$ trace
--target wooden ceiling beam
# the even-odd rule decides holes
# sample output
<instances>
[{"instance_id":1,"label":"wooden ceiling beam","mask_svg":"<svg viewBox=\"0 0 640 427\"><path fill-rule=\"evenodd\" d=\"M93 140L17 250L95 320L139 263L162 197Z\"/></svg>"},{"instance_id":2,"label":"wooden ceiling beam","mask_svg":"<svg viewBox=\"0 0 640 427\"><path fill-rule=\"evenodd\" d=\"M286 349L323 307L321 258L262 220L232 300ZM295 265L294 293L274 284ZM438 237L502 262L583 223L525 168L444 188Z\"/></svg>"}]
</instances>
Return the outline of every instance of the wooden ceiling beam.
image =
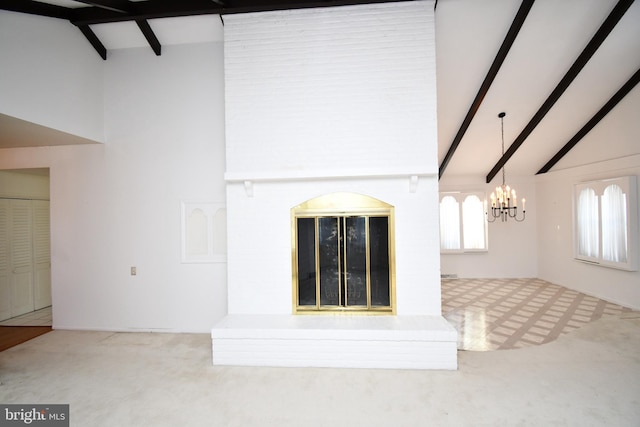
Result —
<instances>
[{"instance_id":1,"label":"wooden ceiling beam","mask_svg":"<svg viewBox=\"0 0 640 427\"><path fill-rule=\"evenodd\" d=\"M131 13L134 11L132 3L126 0L74 0L91 6L93 6L102 9L108 10L121 13Z\"/></svg>"},{"instance_id":2,"label":"wooden ceiling beam","mask_svg":"<svg viewBox=\"0 0 640 427\"><path fill-rule=\"evenodd\" d=\"M114 11L92 7L72 9L72 15L71 22L76 25L90 25L146 19L151 19L216 14L228 14L267 11L325 7L366 4L387 3L407 0L334 0L307 2L300 0L279 0L275 2L268 0L231 0L227 1L217 0L148 0L134 3L136 8L136 12L125 14Z\"/></svg>"},{"instance_id":3,"label":"wooden ceiling beam","mask_svg":"<svg viewBox=\"0 0 640 427\"><path fill-rule=\"evenodd\" d=\"M279 0L271 5L268 0L229 0L221 13L222 14L228 14L257 12L283 10L289 10L313 8L359 5L366 4L393 3L394 2L407 1L405 0L319 0L311 2L306 2L299 0Z\"/></svg>"},{"instance_id":4,"label":"wooden ceiling beam","mask_svg":"<svg viewBox=\"0 0 640 427\"><path fill-rule=\"evenodd\" d=\"M310 3L306 3L302 0L280 0L275 4L268 0L233 0L232 5L224 0L149 0L137 2L131 2L127 0L76 0L91 6L89 7L69 8L41 3L29 0L0 0L0 9L51 17L69 20L72 24L76 25L90 42L103 59L106 59L106 50L104 46L89 27L91 25L118 22L135 21L157 56L161 54L161 45L146 20L150 19L215 14L228 14L276 10L295 9L393 2L406 0L320 0Z\"/></svg>"},{"instance_id":5,"label":"wooden ceiling beam","mask_svg":"<svg viewBox=\"0 0 640 427\"><path fill-rule=\"evenodd\" d=\"M640 81L640 68L632 76L609 100L559 151L536 173L536 175L546 173L577 144L585 136L630 92Z\"/></svg>"},{"instance_id":6,"label":"wooden ceiling beam","mask_svg":"<svg viewBox=\"0 0 640 427\"><path fill-rule=\"evenodd\" d=\"M472 120L486 96L493 81L498 73L526 18L535 0L523 0L519 9L504 39L482 84L451 144L439 168L439 178L441 178L447 166L458 147Z\"/></svg>"},{"instance_id":7,"label":"wooden ceiling beam","mask_svg":"<svg viewBox=\"0 0 640 427\"><path fill-rule=\"evenodd\" d=\"M156 55L157 56L161 56L161 45L151 28L147 20L136 20L136 23L143 34Z\"/></svg>"},{"instance_id":8,"label":"wooden ceiling beam","mask_svg":"<svg viewBox=\"0 0 640 427\"><path fill-rule=\"evenodd\" d=\"M587 63L630 7L634 0L619 0L616 5L595 34L579 56L540 108L496 164L486 176L486 183L490 183L494 177L519 148L565 91Z\"/></svg>"},{"instance_id":9,"label":"wooden ceiling beam","mask_svg":"<svg viewBox=\"0 0 640 427\"><path fill-rule=\"evenodd\" d=\"M144 19L152 19L221 13L222 7L210 0L183 0L179 1L169 0L148 0L141 2L137 2L135 12L124 14L110 10L95 8L83 8L75 9L71 22L76 25L89 25L128 21Z\"/></svg>"},{"instance_id":10,"label":"wooden ceiling beam","mask_svg":"<svg viewBox=\"0 0 640 427\"><path fill-rule=\"evenodd\" d=\"M75 0L87 4L88 4L98 9L122 14L123 17L130 18L138 13L138 9L136 4L127 0ZM137 25L152 49L157 56L161 56L161 44L146 19L134 19Z\"/></svg>"},{"instance_id":11,"label":"wooden ceiling beam","mask_svg":"<svg viewBox=\"0 0 640 427\"><path fill-rule=\"evenodd\" d=\"M107 51L105 47L94 33L89 26L77 26L82 33L87 39L104 61L107 59Z\"/></svg>"},{"instance_id":12,"label":"wooden ceiling beam","mask_svg":"<svg viewBox=\"0 0 640 427\"><path fill-rule=\"evenodd\" d=\"M281 0L274 2L267 0L233 0L229 1L219 0L150 0L135 2L130 2L122 0L76 0L93 6L91 7L69 8L41 3L29 0L0 0L0 9L70 20L73 25L80 26L150 19L191 16L213 14L228 14L265 11L295 9L398 2L402 0L320 0L309 2L302 0ZM132 10L127 11L131 5Z\"/></svg>"},{"instance_id":13,"label":"wooden ceiling beam","mask_svg":"<svg viewBox=\"0 0 640 427\"><path fill-rule=\"evenodd\" d=\"M23 13L62 19L70 20L72 16L72 9L60 6L32 1L20 0L0 0L0 9Z\"/></svg>"}]
</instances>

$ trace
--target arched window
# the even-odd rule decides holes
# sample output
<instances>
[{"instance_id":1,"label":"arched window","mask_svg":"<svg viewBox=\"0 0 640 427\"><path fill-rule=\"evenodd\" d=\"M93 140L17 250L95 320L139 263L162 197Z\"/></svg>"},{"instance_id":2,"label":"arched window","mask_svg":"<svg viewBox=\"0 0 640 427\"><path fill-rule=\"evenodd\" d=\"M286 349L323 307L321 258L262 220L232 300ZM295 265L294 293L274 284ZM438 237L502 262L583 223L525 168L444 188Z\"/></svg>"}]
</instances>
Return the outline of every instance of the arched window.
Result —
<instances>
[{"instance_id":1,"label":"arched window","mask_svg":"<svg viewBox=\"0 0 640 427\"><path fill-rule=\"evenodd\" d=\"M633 271L637 270L638 260L637 189L636 176L625 177L581 183L575 186L575 258L595 264Z\"/></svg>"},{"instance_id":2,"label":"arched window","mask_svg":"<svg viewBox=\"0 0 640 427\"><path fill-rule=\"evenodd\" d=\"M458 192L454 193L440 193L440 240L442 253L457 253L481 251L487 251L487 238L486 219L484 205L484 194L480 192Z\"/></svg>"}]
</instances>

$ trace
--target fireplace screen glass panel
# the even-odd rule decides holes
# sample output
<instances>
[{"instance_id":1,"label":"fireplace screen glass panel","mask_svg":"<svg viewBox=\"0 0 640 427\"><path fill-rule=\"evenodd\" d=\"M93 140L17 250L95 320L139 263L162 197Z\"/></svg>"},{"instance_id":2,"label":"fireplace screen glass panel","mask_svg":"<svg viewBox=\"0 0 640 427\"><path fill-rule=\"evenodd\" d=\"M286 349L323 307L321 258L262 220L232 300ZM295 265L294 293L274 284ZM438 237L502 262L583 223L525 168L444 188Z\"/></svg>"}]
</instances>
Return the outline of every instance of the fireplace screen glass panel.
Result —
<instances>
[{"instance_id":1,"label":"fireplace screen glass panel","mask_svg":"<svg viewBox=\"0 0 640 427\"><path fill-rule=\"evenodd\" d=\"M390 260L389 249L389 216L346 215L344 216L317 216L296 218L297 302L297 310L391 310Z\"/></svg>"},{"instance_id":2,"label":"fireplace screen glass panel","mask_svg":"<svg viewBox=\"0 0 640 427\"><path fill-rule=\"evenodd\" d=\"M344 281L346 294L344 300L344 305L355 306L367 306L367 281L366 242L365 217L346 217L345 222L344 236L343 240L345 255Z\"/></svg>"},{"instance_id":3,"label":"fireplace screen glass panel","mask_svg":"<svg viewBox=\"0 0 640 427\"><path fill-rule=\"evenodd\" d=\"M390 286L389 279L390 275L389 244L388 237L389 226L387 217L369 217L370 260L371 292L371 306L382 307L390 306Z\"/></svg>"},{"instance_id":4,"label":"fireplace screen glass panel","mask_svg":"<svg viewBox=\"0 0 640 427\"><path fill-rule=\"evenodd\" d=\"M298 244L298 304L303 306L312 305L316 306L316 285L315 240L315 220L312 218L298 218L298 234L297 232Z\"/></svg>"},{"instance_id":5,"label":"fireplace screen glass panel","mask_svg":"<svg viewBox=\"0 0 640 427\"><path fill-rule=\"evenodd\" d=\"M320 278L320 304L324 306L329 305L338 305L341 298L339 284L340 280L339 273L340 269L339 258L338 218L319 218L319 246L318 250Z\"/></svg>"}]
</instances>

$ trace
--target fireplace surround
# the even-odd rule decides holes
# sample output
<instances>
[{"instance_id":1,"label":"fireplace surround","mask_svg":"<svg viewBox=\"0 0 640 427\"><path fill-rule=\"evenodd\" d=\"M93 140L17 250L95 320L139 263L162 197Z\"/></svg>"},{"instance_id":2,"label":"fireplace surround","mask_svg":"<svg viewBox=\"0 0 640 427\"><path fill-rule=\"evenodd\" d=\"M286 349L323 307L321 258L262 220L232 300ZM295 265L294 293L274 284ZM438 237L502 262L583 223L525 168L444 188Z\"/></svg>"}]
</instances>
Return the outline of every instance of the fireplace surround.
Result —
<instances>
[{"instance_id":1,"label":"fireplace surround","mask_svg":"<svg viewBox=\"0 0 640 427\"><path fill-rule=\"evenodd\" d=\"M294 177L254 178L252 193L246 190L245 179L229 174L227 178L228 206L228 292L229 314L212 328L212 352L214 365L419 369L457 369L457 333L440 314L440 293L437 219L428 207L432 198L437 201L437 173L424 173L419 175L417 188L412 193L412 176L348 176L319 179ZM351 308L316 312L296 311L296 301L294 262L295 256L292 206L299 206L299 200L313 200L337 193L366 194L391 206L394 228L393 250L394 275L393 310L369 312ZM340 210L331 208L331 216Z\"/></svg>"},{"instance_id":2,"label":"fireplace surround","mask_svg":"<svg viewBox=\"0 0 640 427\"><path fill-rule=\"evenodd\" d=\"M212 328L213 364L220 365L434 369L457 369L456 332L441 315L438 222L438 182L433 1L429 0L227 15L225 19L225 92L227 228L227 292L228 314ZM303 255L296 249L304 241L308 251Z\"/></svg>"}]
</instances>

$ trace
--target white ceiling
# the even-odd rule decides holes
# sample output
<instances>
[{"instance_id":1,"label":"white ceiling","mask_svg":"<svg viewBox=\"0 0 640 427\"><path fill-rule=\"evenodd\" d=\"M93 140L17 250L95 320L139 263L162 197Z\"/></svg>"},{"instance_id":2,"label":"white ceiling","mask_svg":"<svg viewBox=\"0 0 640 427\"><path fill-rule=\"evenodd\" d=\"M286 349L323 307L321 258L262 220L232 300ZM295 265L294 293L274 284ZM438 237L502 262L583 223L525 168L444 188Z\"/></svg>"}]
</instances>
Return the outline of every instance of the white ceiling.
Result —
<instances>
[{"instance_id":1,"label":"white ceiling","mask_svg":"<svg viewBox=\"0 0 640 427\"><path fill-rule=\"evenodd\" d=\"M507 113L504 124L506 150L548 97L616 4L617 0L536 0L515 42L443 175L487 175L500 157L500 121L497 115L502 111ZM436 14L437 75L438 87L439 164L443 160L521 4L518 0L438 0ZM506 165L509 175L531 175L536 173L605 103L640 67L640 2L635 2L564 94ZM635 144L615 143L616 124L623 120L639 120L633 106L640 106L640 87L636 87L583 141L558 163L555 169L638 153ZM149 24L162 45L222 40L222 24L219 14L149 20ZM92 29L108 50L149 46L134 21L118 23L93 25ZM49 3L70 7L86 7L80 3L70 0L45 0ZM609 141L603 142L596 134L607 126Z\"/></svg>"},{"instance_id":2,"label":"white ceiling","mask_svg":"<svg viewBox=\"0 0 640 427\"><path fill-rule=\"evenodd\" d=\"M51 146L86 144L91 144L96 142L82 137L23 120L10 116L4 114L0 114L0 149L5 148L28 147Z\"/></svg>"}]
</instances>

